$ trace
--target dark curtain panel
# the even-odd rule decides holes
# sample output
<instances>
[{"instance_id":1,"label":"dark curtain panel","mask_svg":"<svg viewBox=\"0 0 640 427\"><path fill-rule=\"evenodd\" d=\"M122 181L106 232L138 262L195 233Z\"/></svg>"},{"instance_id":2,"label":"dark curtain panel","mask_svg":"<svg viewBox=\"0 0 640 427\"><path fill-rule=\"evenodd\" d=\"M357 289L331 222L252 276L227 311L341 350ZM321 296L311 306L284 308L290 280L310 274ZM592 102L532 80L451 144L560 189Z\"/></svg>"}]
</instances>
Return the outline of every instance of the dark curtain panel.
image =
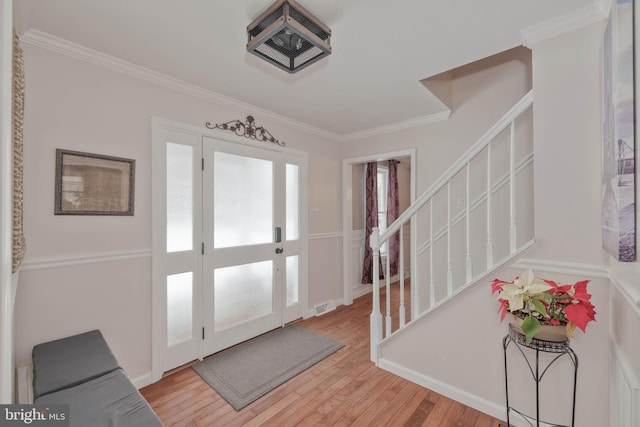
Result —
<instances>
[{"instance_id":1,"label":"dark curtain panel","mask_svg":"<svg viewBox=\"0 0 640 427\"><path fill-rule=\"evenodd\" d=\"M399 197L398 188L397 167L398 161L394 160L389 160L388 165L387 217L387 228L399 217ZM393 276L398 274L400 242L400 236L398 231L388 240L388 245L387 256L389 257L390 275Z\"/></svg>"},{"instance_id":2,"label":"dark curtain panel","mask_svg":"<svg viewBox=\"0 0 640 427\"><path fill-rule=\"evenodd\" d=\"M362 278L362 284L373 284L373 252L370 246L370 238L373 228L378 226L378 212L377 189L377 162L369 162L366 167L365 187L366 199L366 207L365 242ZM378 257L380 279L384 279L382 265L380 257Z\"/></svg>"}]
</instances>

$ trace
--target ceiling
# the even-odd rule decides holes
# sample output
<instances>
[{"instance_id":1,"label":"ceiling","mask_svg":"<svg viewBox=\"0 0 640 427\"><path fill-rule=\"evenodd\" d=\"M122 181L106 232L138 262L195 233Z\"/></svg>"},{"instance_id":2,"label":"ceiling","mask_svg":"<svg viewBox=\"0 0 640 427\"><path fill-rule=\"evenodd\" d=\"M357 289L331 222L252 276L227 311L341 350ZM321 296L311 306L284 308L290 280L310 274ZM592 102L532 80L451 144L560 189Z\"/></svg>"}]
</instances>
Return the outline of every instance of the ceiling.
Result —
<instances>
[{"instance_id":1,"label":"ceiling","mask_svg":"<svg viewBox=\"0 0 640 427\"><path fill-rule=\"evenodd\" d=\"M273 0L15 0L18 33L37 30L146 68L342 138L405 123L416 123L443 115L447 108L419 82L423 79L523 44L523 31L558 22L597 7L597 0L299 0L300 4L309 10L332 29L332 55L292 75L246 52L246 26L271 4Z\"/></svg>"}]
</instances>

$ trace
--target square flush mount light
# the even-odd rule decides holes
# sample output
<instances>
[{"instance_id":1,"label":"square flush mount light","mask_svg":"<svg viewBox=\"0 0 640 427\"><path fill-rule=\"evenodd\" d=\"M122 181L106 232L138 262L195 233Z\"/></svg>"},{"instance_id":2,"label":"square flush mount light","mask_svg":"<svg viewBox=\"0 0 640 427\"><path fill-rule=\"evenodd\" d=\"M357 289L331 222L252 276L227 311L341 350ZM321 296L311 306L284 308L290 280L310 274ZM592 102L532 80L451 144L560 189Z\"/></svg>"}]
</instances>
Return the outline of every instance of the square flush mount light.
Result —
<instances>
[{"instance_id":1,"label":"square flush mount light","mask_svg":"<svg viewBox=\"0 0 640 427\"><path fill-rule=\"evenodd\" d=\"M294 0L278 0L247 26L248 39L247 50L290 73L294 73L308 66L331 53L330 39L331 35L331 30Z\"/></svg>"}]
</instances>

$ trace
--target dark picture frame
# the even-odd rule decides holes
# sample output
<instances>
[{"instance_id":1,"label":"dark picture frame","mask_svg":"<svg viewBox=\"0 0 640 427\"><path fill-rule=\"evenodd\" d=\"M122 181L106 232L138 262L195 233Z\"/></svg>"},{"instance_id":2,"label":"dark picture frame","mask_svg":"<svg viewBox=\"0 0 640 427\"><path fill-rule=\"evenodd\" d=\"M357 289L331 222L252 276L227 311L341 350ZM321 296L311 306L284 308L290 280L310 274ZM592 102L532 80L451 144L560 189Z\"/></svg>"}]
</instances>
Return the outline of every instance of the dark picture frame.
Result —
<instances>
[{"instance_id":1,"label":"dark picture frame","mask_svg":"<svg viewBox=\"0 0 640 427\"><path fill-rule=\"evenodd\" d=\"M602 226L603 246L618 262L633 262L637 260L635 188L636 175L635 160L635 67L634 0L615 0L612 7L603 45L603 87L604 107L603 164L602 197Z\"/></svg>"},{"instance_id":2,"label":"dark picture frame","mask_svg":"<svg viewBox=\"0 0 640 427\"><path fill-rule=\"evenodd\" d=\"M55 194L54 215L115 215L130 216L134 215L135 169L135 160L117 157L60 149L56 149Z\"/></svg>"}]
</instances>

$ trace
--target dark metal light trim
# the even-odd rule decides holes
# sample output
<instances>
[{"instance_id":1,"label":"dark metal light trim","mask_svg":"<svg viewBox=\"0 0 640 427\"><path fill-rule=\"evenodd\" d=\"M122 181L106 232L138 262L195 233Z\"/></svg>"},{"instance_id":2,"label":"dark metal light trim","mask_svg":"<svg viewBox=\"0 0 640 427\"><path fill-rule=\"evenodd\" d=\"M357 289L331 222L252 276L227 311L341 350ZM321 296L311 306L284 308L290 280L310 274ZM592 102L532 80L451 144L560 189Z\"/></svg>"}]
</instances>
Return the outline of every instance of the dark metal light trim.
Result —
<instances>
[{"instance_id":1,"label":"dark metal light trim","mask_svg":"<svg viewBox=\"0 0 640 427\"><path fill-rule=\"evenodd\" d=\"M273 137L270 132L261 126L256 126L254 116L247 116L246 120L244 123L239 120L233 120L225 123L213 125L209 122L206 122L205 126L210 129L216 129L227 130L235 133L236 135L262 142L270 142L283 147L286 145L284 141L280 141Z\"/></svg>"},{"instance_id":2,"label":"dark metal light trim","mask_svg":"<svg viewBox=\"0 0 640 427\"><path fill-rule=\"evenodd\" d=\"M331 30L308 11L294 0L278 0L249 24L247 28L248 41L247 46L247 51L265 60L290 73L294 73L312 64L331 53L330 39L331 35Z\"/></svg>"}]
</instances>

